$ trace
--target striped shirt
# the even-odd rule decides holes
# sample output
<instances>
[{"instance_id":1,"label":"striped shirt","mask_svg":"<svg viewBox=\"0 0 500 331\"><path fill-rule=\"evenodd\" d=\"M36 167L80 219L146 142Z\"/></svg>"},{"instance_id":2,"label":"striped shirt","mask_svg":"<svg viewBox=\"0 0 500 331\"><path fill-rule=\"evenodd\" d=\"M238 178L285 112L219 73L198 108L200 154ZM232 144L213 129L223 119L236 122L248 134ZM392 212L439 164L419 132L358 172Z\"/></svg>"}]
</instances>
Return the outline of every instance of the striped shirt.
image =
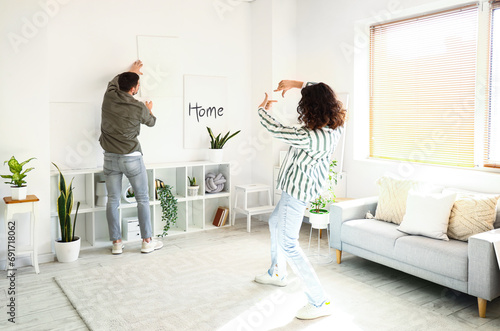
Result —
<instances>
[{"instance_id":1,"label":"striped shirt","mask_svg":"<svg viewBox=\"0 0 500 331\"><path fill-rule=\"evenodd\" d=\"M297 199L306 202L313 200L321 194L327 177L332 156L333 153L341 134L343 127L339 127L335 129L327 128L312 130L305 127L292 127L284 126L265 111L262 107L257 110L261 119L261 124L276 138L290 145L288 152L279 172L277 186L276 188L285 192Z\"/></svg>"}]
</instances>

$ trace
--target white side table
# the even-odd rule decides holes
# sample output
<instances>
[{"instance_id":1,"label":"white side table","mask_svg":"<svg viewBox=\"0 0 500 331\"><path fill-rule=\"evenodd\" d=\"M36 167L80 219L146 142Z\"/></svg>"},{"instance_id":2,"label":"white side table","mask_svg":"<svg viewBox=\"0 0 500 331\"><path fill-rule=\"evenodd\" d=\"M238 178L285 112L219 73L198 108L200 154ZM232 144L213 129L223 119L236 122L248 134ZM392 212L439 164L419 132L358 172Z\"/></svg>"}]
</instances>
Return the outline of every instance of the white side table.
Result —
<instances>
[{"instance_id":1,"label":"white side table","mask_svg":"<svg viewBox=\"0 0 500 331\"><path fill-rule=\"evenodd\" d=\"M237 213L241 213L247 215L247 232L251 232L251 216L261 214L270 213L274 210L275 206L272 205L271 194L271 188L269 185L259 184L249 184L245 185L235 185L235 199L234 206L232 214L232 220L231 224L234 225L235 223L235 217ZM267 204L260 206L252 207L248 207L248 193L259 193L265 191L267 199ZM242 207L238 207L238 192L242 192L244 198Z\"/></svg>"},{"instance_id":2,"label":"white side table","mask_svg":"<svg viewBox=\"0 0 500 331\"><path fill-rule=\"evenodd\" d=\"M23 213L30 213L30 246L18 247L16 243L16 255L29 254L31 255L32 263L37 274L39 274L37 241L36 222L36 216L38 212L38 205L39 199L34 195L29 195L23 200L12 200L12 197L4 197L3 199L6 205L5 210L5 218L4 216L6 235L8 239L9 233L9 222L13 217L14 214ZM7 271L9 262L7 258L6 263L6 269ZM9 251L8 246L9 239L7 242L7 252ZM17 233L14 234L17 238Z\"/></svg>"}]
</instances>

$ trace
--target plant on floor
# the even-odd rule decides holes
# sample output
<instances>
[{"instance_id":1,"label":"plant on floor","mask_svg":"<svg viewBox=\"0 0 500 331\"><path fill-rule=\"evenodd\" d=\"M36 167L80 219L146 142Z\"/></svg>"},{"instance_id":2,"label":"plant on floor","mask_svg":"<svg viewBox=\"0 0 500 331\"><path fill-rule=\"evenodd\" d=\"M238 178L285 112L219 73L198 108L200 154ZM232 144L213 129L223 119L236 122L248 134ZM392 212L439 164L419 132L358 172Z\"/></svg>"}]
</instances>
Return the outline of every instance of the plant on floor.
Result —
<instances>
[{"instance_id":1,"label":"plant on floor","mask_svg":"<svg viewBox=\"0 0 500 331\"><path fill-rule=\"evenodd\" d=\"M10 160L4 162L4 166L7 162L10 171L13 175L0 175L3 179L10 179L10 181L5 183L13 186L20 187L24 186L27 182L23 179L27 176L26 173L34 169L34 167L29 168L23 171L23 166L35 158L31 158L23 162L19 163L13 155Z\"/></svg>"},{"instance_id":2,"label":"plant on floor","mask_svg":"<svg viewBox=\"0 0 500 331\"><path fill-rule=\"evenodd\" d=\"M60 194L57 200L57 207L59 219L60 228L61 232L61 242L69 242L77 240L75 237L75 229L76 223L80 202L77 202L77 206L73 222L72 224L71 219L71 215L73 204L73 188L72 186L73 178L67 187L66 181L58 166L54 163L52 163L57 169L59 173L59 190Z\"/></svg>"},{"instance_id":3,"label":"plant on floor","mask_svg":"<svg viewBox=\"0 0 500 331\"><path fill-rule=\"evenodd\" d=\"M227 142L227 141L239 133L242 130L239 130L231 135L230 136L230 131L228 132L222 137L221 136L222 132L215 137L212 131L208 126L207 129L211 140L210 145L211 150L212 149L222 149L223 147Z\"/></svg>"},{"instance_id":4,"label":"plant on floor","mask_svg":"<svg viewBox=\"0 0 500 331\"><path fill-rule=\"evenodd\" d=\"M321 213L324 207L329 203L335 202L334 186L337 184L338 175L335 169L336 164L337 166L337 161L333 159L329 165L329 169L327 182L325 191L314 200L309 203L313 208L309 211L317 214Z\"/></svg>"},{"instance_id":5,"label":"plant on floor","mask_svg":"<svg viewBox=\"0 0 500 331\"><path fill-rule=\"evenodd\" d=\"M157 189L158 199L160 200L160 204L162 209L162 220L166 223L164 224L163 233L158 237L163 237L167 235L170 227L176 223L177 217L178 206L177 205L177 198L173 195L172 190L173 187L169 185L165 185L164 187L160 187Z\"/></svg>"}]
</instances>

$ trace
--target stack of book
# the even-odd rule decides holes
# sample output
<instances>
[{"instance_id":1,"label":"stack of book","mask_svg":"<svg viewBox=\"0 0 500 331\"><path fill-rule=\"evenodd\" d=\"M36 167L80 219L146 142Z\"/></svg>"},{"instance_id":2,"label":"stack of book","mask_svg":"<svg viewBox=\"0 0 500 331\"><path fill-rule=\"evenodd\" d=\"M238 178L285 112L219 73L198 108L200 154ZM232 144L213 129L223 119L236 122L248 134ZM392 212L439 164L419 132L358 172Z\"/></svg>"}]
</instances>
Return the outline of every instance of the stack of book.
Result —
<instances>
[{"instance_id":1,"label":"stack of book","mask_svg":"<svg viewBox=\"0 0 500 331\"><path fill-rule=\"evenodd\" d=\"M213 225L219 227L224 225L229 214L229 208L219 206L216 213L213 221Z\"/></svg>"}]
</instances>

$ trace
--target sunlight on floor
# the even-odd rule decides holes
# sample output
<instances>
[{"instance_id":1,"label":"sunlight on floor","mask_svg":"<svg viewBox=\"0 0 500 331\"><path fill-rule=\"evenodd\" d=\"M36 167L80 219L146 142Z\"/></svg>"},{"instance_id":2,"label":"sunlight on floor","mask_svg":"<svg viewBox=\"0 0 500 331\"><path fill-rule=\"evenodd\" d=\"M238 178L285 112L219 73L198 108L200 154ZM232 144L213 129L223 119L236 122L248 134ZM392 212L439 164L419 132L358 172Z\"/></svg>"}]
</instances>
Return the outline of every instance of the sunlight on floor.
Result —
<instances>
[{"instance_id":1,"label":"sunlight on floor","mask_svg":"<svg viewBox=\"0 0 500 331\"><path fill-rule=\"evenodd\" d=\"M352 330L356 331L362 329L353 324L353 316L343 311L339 308L335 308L333 314L330 316L308 321L303 321L304 325L297 328L288 324L296 322L295 313L306 304L305 294L301 291L294 291L291 293L284 289L276 289L269 295L233 319L225 325L217 330L220 331L266 331L285 327L290 330L307 330L311 331L316 330L330 330L334 329L343 330Z\"/></svg>"}]
</instances>

